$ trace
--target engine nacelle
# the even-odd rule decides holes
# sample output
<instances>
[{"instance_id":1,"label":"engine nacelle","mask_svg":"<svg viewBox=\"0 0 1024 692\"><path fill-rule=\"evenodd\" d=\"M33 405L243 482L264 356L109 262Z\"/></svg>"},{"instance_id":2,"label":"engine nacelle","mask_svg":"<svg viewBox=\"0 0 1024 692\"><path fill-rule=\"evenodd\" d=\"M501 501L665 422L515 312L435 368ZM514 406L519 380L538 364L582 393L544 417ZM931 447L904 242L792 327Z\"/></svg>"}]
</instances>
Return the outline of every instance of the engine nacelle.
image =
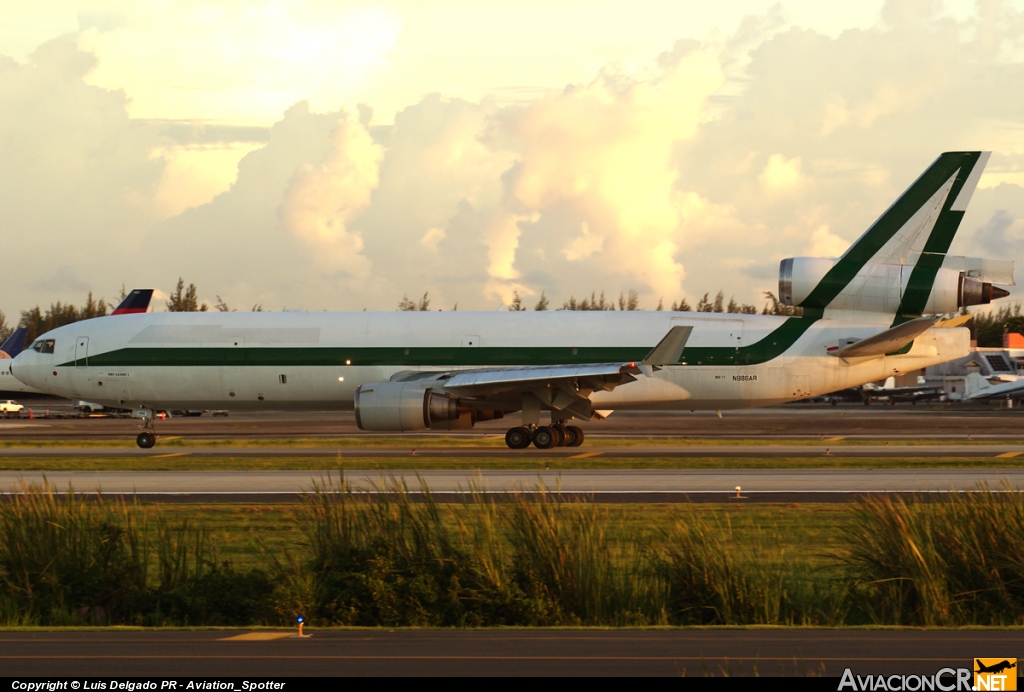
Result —
<instances>
[{"instance_id":1,"label":"engine nacelle","mask_svg":"<svg viewBox=\"0 0 1024 692\"><path fill-rule=\"evenodd\" d=\"M435 423L457 420L459 416L459 400L451 395L434 392L415 382L365 383L357 388L354 401L357 426L364 431L393 431L402 432L426 429Z\"/></svg>"},{"instance_id":2,"label":"engine nacelle","mask_svg":"<svg viewBox=\"0 0 1024 692\"><path fill-rule=\"evenodd\" d=\"M780 264L779 287L779 301L785 305L796 306L800 305L833 267L837 259L797 257L783 259Z\"/></svg>"},{"instance_id":3,"label":"engine nacelle","mask_svg":"<svg viewBox=\"0 0 1024 692\"><path fill-rule=\"evenodd\" d=\"M929 291L920 297L926 304L921 314L940 314L952 312L966 306L988 304L993 300L1008 295L1008 292L957 268L939 267L930 286L909 288L914 266L909 264L869 264L863 266L828 306L834 309L894 313L900 308L909 291ZM780 265L779 300L786 305L807 307L803 303L839 260L835 259L798 257L783 259Z\"/></svg>"}]
</instances>

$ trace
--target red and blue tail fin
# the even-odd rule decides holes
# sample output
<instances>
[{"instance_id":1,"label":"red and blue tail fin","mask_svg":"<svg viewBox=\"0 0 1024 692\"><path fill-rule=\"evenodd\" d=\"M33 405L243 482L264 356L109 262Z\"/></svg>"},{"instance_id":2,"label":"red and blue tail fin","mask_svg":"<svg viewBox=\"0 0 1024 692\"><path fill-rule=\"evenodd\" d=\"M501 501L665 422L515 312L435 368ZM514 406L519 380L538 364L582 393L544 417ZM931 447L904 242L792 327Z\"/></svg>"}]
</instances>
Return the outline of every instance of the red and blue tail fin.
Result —
<instances>
[{"instance_id":1,"label":"red and blue tail fin","mask_svg":"<svg viewBox=\"0 0 1024 692\"><path fill-rule=\"evenodd\" d=\"M153 289L134 289L126 295L122 301L114 310L111 314L115 315L145 313L148 309L153 293Z\"/></svg>"}]
</instances>

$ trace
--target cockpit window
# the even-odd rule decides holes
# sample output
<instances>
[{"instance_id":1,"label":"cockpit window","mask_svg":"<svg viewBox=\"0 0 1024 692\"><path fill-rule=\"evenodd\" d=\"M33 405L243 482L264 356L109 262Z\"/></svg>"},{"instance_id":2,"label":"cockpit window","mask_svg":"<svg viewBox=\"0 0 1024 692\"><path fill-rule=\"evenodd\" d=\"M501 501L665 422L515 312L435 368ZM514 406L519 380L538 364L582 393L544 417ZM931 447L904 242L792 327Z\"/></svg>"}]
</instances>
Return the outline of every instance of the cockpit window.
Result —
<instances>
[{"instance_id":1,"label":"cockpit window","mask_svg":"<svg viewBox=\"0 0 1024 692\"><path fill-rule=\"evenodd\" d=\"M54 354L55 340L51 339L45 339L47 340L40 339L33 344L32 349L37 352L43 354Z\"/></svg>"}]
</instances>

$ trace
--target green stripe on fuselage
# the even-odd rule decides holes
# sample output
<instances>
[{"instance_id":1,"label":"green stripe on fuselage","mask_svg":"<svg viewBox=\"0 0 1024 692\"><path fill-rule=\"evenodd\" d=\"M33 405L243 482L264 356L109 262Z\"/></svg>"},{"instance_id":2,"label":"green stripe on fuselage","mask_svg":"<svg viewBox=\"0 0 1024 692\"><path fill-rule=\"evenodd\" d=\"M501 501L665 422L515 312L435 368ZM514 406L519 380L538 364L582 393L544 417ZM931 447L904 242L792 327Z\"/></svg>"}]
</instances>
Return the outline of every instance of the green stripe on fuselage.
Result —
<instances>
[{"instance_id":1,"label":"green stripe on fuselage","mask_svg":"<svg viewBox=\"0 0 1024 692\"><path fill-rule=\"evenodd\" d=\"M170 367L271 366L292 367L315 366L389 366L408 367L447 366L537 366L640 361L651 351L653 344L649 347L411 347L158 347L119 349L88 356L89 367ZM818 320L817 315L790 318L764 338L749 346L733 347L691 347L684 350L682 362L689 365L753 365L771 360L781 355ZM75 366L73 360L62 366Z\"/></svg>"}]
</instances>

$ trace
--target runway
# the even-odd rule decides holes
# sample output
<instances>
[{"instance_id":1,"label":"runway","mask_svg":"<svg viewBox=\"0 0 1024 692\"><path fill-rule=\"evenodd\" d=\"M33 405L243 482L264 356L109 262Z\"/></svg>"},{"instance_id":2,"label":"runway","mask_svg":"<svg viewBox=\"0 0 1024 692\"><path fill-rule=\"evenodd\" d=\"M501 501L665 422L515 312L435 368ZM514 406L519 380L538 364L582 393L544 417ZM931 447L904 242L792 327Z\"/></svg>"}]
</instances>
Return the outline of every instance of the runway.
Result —
<instances>
[{"instance_id":1,"label":"runway","mask_svg":"<svg viewBox=\"0 0 1024 692\"><path fill-rule=\"evenodd\" d=\"M724 411L721 419L712 411L652 412L617 411L604 421L576 421L593 441L602 436L634 437L707 438L815 439L840 435L855 439L936 439L953 441L969 439L1024 440L1024 411L982 406L938 407L841 405L836 407L816 405L788 405L765 409ZM194 439L229 438L376 437L383 435L357 430L352 412L266 412L231 413L230 417L176 417L156 422L157 433L166 436L183 436ZM138 421L100 417L69 420L16 419L0 420L0 442L6 439L64 440L111 439L132 440L138 432ZM425 437L479 437L485 435L503 435L508 428L519 424L520 416L514 415L504 419L478 423L473 430L424 432L403 435L407 440ZM38 408L40 415L45 415L45 407Z\"/></svg>"},{"instance_id":2,"label":"runway","mask_svg":"<svg viewBox=\"0 0 1024 692\"><path fill-rule=\"evenodd\" d=\"M914 445L844 444L837 442L832 444L765 444L725 445L721 444L610 446L591 444L576 448L535 449L513 450L503 446L464 446L460 447L406 446L355 447L349 446L231 447L184 447L168 446L145 449L134 447L16 447L0 448L1 458L129 458L150 459L171 456L190 456L216 458L314 458L365 459L415 456L421 458L466 458L499 459L548 458L569 459L601 457L626 459L643 458L813 458L829 456L845 458L1013 458L1024 455L1024 444L920 444Z\"/></svg>"},{"instance_id":3,"label":"runway","mask_svg":"<svg viewBox=\"0 0 1024 692\"><path fill-rule=\"evenodd\" d=\"M1024 487L1024 469L924 469L913 471L878 469L837 469L803 470L736 469L720 470L638 469L634 470L571 470L559 471L481 470L476 472L428 470L418 471L345 471L344 480L356 490L375 492L390 482L404 483L412 493L421 493L425 486L439 501L460 499L473 492L502 497L517 492L538 492L540 488L573 496L590 496L599 501L631 502L744 501L844 501L866 494L940 494L977 489L982 483L994 489ZM5 471L0 473L0 488L6 494L20 492L24 484L42 484L46 479L56 490L110 496L137 496L140 500L230 502L295 501L318 486L328 487L340 477L316 471L59 471L49 472ZM736 498L736 485L741 487L740 497Z\"/></svg>"},{"instance_id":4,"label":"runway","mask_svg":"<svg viewBox=\"0 0 1024 692\"><path fill-rule=\"evenodd\" d=\"M1023 657L1021 632L1010 630L888 630L774 629L660 630L385 630L315 631L309 639L289 638L290 632L210 631L73 631L0 633L0 668L6 676L30 677L102 676L106 679L134 676L159 676L179 679L194 676L229 676L252 680L288 676L443 676L462 675L514 676L559 675L586 676L748 676L759 675L822 676L838 679L848 666L856 675L933 674L942 668L972 668L973 656Z\"/></svg>"}]
</instances>

